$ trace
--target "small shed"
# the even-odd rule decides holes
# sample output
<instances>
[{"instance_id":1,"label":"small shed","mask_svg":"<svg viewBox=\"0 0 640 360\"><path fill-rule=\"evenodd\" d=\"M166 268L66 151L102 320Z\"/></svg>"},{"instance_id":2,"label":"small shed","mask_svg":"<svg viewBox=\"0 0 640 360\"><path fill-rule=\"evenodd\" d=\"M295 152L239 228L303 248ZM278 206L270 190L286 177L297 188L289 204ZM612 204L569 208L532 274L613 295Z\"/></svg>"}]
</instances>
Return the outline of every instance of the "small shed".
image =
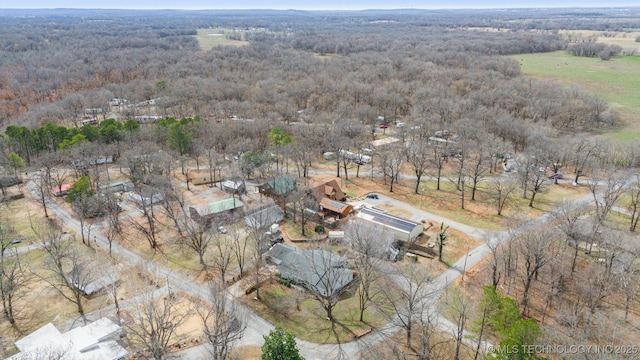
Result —
<instances>
[{"instance_id":1,"label":"small shed","mask_svg":"<svg viewBox=\"0 0 640 360\"><path fill-rule=\"evenodd\" d=\"M236 181L226 180L221 183L221 185L222 189L230 193L238 194L245 193L245 187L244 182L240 181Z\"/></svg>"},{"instance_id":2,"label":"small shed","mask_svg":"<svg viewBox=\"0 0 640 360\"><path fill-rule=\"evenodd\" d=\"M54 196L58 197L66 195L68 191L72 186L72 184L63 184L60 186L55 186L52 188L52 192Z\"/></svg>"},{"instance_id":3,"label":"small shed","mask_svg":"<svg viewBox=\"0 0 640 360\"><path fill-rule=\"evenodd\" d=\"M199 185L210 184L214 183L214 181L212 175L209 171L191 171L188 173L189 181L190 181L195 185Z\"/></svg>"},{"instance_id":4,"label":"small shed","mask_svg":"<svg viewBox=\"0 0 640 360\"><path fill-rule=\"evenodd\" d=\"M152 205L164 201L165 195L161 193L156 193L150 196L144 196L136 192L131 191L127 193L127 197L129 200L134 202L140 206L144 205L147 206Z\"/></svg>"},{"instance_id":5,"label":"small shed","mask_svg":"<svg viewBox=\"0 0 640 360\"><path fill-rule=\"evenodd\" d=\"M99 187L99 191L102 193L108 193L123 192L132 191L132 187L126 182L122 181L121 182L117 182L105 185L103 185Z\"/></svg>"}]
</instances>

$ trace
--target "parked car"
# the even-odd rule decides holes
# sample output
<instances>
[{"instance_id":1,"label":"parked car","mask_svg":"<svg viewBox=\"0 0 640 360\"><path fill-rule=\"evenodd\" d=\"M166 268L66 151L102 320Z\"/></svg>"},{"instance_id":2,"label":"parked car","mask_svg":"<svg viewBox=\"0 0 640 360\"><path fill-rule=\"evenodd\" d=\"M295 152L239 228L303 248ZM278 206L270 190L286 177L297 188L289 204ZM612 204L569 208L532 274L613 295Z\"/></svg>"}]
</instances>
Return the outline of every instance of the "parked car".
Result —
<instances>
[{"instance_id":1,"label":"parked car","mask_svg":"<svg viewBox=\"0 0 640 360\"><path fill-rule=\"evenodd\" d=\"M217 229L220 234L225 234L227 233L227 229L223 226L219 226Z\"/></svg>"},{"instance_id":2,"label":"parked car","mask_svg":"<svg viewBox=\"0 0 640 360\"><path fill-rule=\"evenodd\" d=\"M20 238L15 238L11 240L10 243L11 244L18 244L22 242L22 239Z\"/></svg>"},{"instance_id":3,"label":"parked car","mask_svg":"<svg viewBox=\"0 0 640 360\"><path fill-rule=\"evenodd\" d=\"M378 126L380 127L378 128L383 129L387 129L388 127L388 125L383 124Z\"/></svg>"},{"instance_id":4,"label":"parked car","mask_svg":"<svg viewBox=\"0 0 640 360\"><path fill-rule=\"evenodd\" d=\"M375 200L379 199L379 196L376 194L369 194L365 197L368 199L377 199Z\"/></svg>"},{"instance_id":5,"label":"parked car","mask_svg":"<svg viewBox=\"0 0 640 360\"><path fill-rule=\"evenodd\" d=\"M551 179L563 179L563 174L557 173L552 173L548 175L548 178Z\"/></svg>"},{"instance_id":6,"label":"parked car","mask_svg":"<svg viewBox=\"0 0 640 360\"><path fill-rule=\"evenodd\" d=\"M270 240L272 246L278 243L284 243L284 238L281 236L279 236Z\"/></svg>"}]
</instances>

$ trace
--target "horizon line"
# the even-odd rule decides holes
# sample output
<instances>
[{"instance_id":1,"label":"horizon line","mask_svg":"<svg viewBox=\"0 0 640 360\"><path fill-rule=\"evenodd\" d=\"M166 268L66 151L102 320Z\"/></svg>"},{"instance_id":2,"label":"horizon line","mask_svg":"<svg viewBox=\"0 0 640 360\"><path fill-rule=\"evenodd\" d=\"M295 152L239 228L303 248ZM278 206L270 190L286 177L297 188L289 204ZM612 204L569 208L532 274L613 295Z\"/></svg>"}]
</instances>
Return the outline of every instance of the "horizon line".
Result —
<instances>
[{"instance_id":1,"label":"horizon line","mask_svg":"<svg viewBox=\"0 0 640 360\"><path fill-rule=\"evenodd\" d=\"M534 9L538 10L551 9L635 9L640 8L640 6L627 6L617 5L605 6L585 5L583 6L521 6L499 7L446 7L420 8L416 7L380 8L346 8L342 9L334 8L317 9L293 8L204 8L200 7L188 8L167 7L149 8L139 7L141 8L124 8L94 7L48 7L26 8L0 8L0 11L7 10L25 10L27 11L40 10L44 11L49 10L123 10L146 11L164 11L168 10L181 11L304 11L308 12L321 11L385 11L414 10L515 10Z\"/></svg>"}]
</instances>

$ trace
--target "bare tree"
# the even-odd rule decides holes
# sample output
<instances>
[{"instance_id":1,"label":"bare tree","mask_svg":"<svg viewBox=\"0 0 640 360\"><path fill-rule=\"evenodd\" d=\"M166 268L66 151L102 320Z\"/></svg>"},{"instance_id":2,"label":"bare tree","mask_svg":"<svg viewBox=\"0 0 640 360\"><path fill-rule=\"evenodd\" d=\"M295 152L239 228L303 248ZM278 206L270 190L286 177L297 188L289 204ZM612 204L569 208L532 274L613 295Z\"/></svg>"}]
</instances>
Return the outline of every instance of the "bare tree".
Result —
<instances>
[{"instance_id":1,"label":"bare tree","mask_svg":"<svg viewBox=\"0 0 640 360\"><path fill-rule=\"evenodd\" d=\"M625 312L624 319L627 320L630 308L640 292L640 281L638 278L640 271L635 263L638 258L638 249L636 249L627 255L629 256L624 257L622 261L622 270L619 275L619 287L622 289L624 297L624 308Z\"/></svg>"},{"instance_id":2,"label":"bare tree","mask_svg":"<svg viewBox=\"0 0 640 360\"><path fill-rule=\"evenodd\" d=\"M103 233L106 237L109 244L109 255L112 256L112 245L117 236L122 235L122 228L120 223L119 214L121 209L116 198L111 194L107 194L104 199L105 200L105 204L106 220L103 226Z\"/></svg>"},{"instance_id":3,"label":"bare tree","mask_svg":"<svg viewBox=\"0 0 640 360\"><path fill-rule=\"evenodd\" d=\"M572 153L574 156L573 162L576 176L573 183L578 184L580 176L582 176L593 157L595 156L601 146L598 143L587 137L579 137L576 138L572 148L573 148Z\"/></svg>"},{"instance_id":4,"label":"bare tree","mask_svg":"<svg viewBox=\"0 0 640 360\"><path fill-rule=\"evenodd\" d=\"M26 287L30 280L26 265L21 259L18 253L10 248L13 244L15 232L11 227L0 226L0 299L2 302L2 308L4 317L12 326L17 327L16 320L19 311L16 305L19 304L18 300L23 297L26 292Z\"/></svg>"},{"instance_id":5,"label":"bare tree","mask_svg":"<svg viewBox=\"0 0 640 360\"><path fill-rule=\"evenodd\" d=\"M516 189L516 183L511 179L502 177L498 177L491 182L491 186L493 190L493 199L497 209L497 215L501 216L503 211L510 200L511 196Z\"/></svg>"},{"instance_id":6,"label":"bare tree","mask_svg":"<svg viewBox=\"0 0 640 360\"><path fill-rule=\"evenodd\" d=\"M78 312L86 324L85 312L84 308L83 289L93 280L93 269L91 269L90 263L82 256L74 246L72 241L68 240L61 231L53 229L44 233L40 239L40 244L46 255L44 263L48 274L38 275L41 279L45 281L65 299L76 305Z\"/></svg>"},{"instance_id":7,"label":"bare tree","mask_svg":"<svg viewBox=\"0 0 640 360\"><path fill-rule=\"evenodd\" d=\"M204 268L206 268L205 255L211 244L213 239L213 234L208 223L192 219L190 216L183 216L183 226L186 232L185 236L181 237L180 244L194 251L198 256L200 265Z\"/></svg>"},{"instance_id":8,"label":"bare tree","mask_svg":"<svg viewBox=\"0 0 640 360\"><path fill-rule=\"evenodd\" d=\"M630 224L629 231L635 232L637 226L640 219L640 175L635 175L627 191L630 197L630 201L628 206L628 210L630 213Z\"/></svg>"},{"instance_id":9,"label":"bare tree","mask_svg":"<svg viewBox=\"0 0 640 360\"><path fill-rule=\"evenodd\" d=\"M208 263L212 264L215 269L220 273L221 285L224 286L225 282L225 276L231 265L234 257L233 246L228 237L220 234L217 235L212 238L212 244L216 252L210 256Z\"/></svg>"},{"instance_id":10,"label":"bare tree","mask_svg":"<svg viewBox=\"0 0 640 360\"><path fill-rule=\"evenodd\" d=\"M209 350L213 360L228 360L236 342L241 339L247 326L247 316L243 310L225 289L223 284L214 281L210 285L210 291L209 302L205 305L197 309L198 314L202 321L203 325L203 331L210 346Z\"/></svg>"},{"instance_id":11,"label":"bare tree","mask_svg":"<svg viewBox=\"0 0 640 360\"><path fill-rule=\"evenodd\" d=\"M407 155L408 161L412 166L417 179L416 180L416 184L414 190L415 194L418 194L421 179L428 167L430 158L430 154L429 149L425 141L414 141L409 144L407 151Z\"/></svg>"},{"instance_id":12,"label":"bare tree","mask_svg":"<svg viewBox=\"0 0 640 360\"><path fill-rule=\"evenodd\" d=\"M239 271L239 276L242 277L245 271L244 266L245 268L247 253L247 248L249 241L243 235L242 229L239 227L233 227L229 229L228 236L230 243L232 252L238 265Z\"/></svg>"},{"instance_id":13,"label":"bare tree","mask_svg":"<svg viewBox=\"0 0 640 360\"><path fill-rule=\"evenodd\" d=\"M442 171L444 167L444 163L447 162L446 149L444 149L434 146L433 151L433 158L431 159L431 163L436 170L436 190L440 190Z\"/></svg>"},{"instance_id":14,"label":"bare tree","mask_svg":"<svg viewBox=\"0 0 640 360\"><path fill-rule=\"evenodd\" d=\"M65 168L57 168L52 170L50 174L50 180L48 181L52 181L55 187L59 189L68 181L69 175L68 170Z\"/></svg>"},{"instance_id":15,"label":"bare tree","mask_svg":"<svg viewBox=\"0 0 640 360\"><path fill-rule=\"evenodd\" d=\"M319 208L319 201L315 193L311 188L307 187L303 187L295 190L296 193L291 196L293 206L294 210L293 216L294 224L296 221L296 213L299 213L299 216L301 228L301 235L306 237L305 232L306 225L311 217L307 212L307 209L315 210Z\"/></svg>"},{"instance_id":16,"label":"bare tree","mask_svg":"<svg viewBox=\"0 0 640 360\"><path fill-rule=\"evenodd\" d=\"M499 254L499 248L503 241L503 238L489 235L484 235L484 241L487 246L491 252L491 273L492 285L494 289L497 288L502 275L499 268L500 263Z\"/></svg>"},{"instance_id":17,"label":"bare tree","mask_svg":"<svg viewBox=\"0 0 640 360\"><path fill-rule=\"evenodd\" d=\"M34 175L33 179L37 187L35 194L35 199L42 205L44 212L46 218L49 218L47 206L50 191L50 187L47 180L46 176L40 171Z\"/></svg>"},{"instance_id":18,"label":"bare tree","mask_svg":"<svg viewBox=\"0 0 640 360\"><path fill-rule=\"evenodd\" d=\"M153 197L157 195L152 188L144 188L144 191L136 191L140 198L137 202L138 208L140 211L141 219L132 216L128 218L129 222L136 231L146 239L152 249L156 250L159 244L158 243L157 234L158 230L156 226L157 221L155 213L155 207L153 203Z\"/></svg>"},{"instance_id":19,"label":"bare tree","mask_svg":"<svg viewBox=\"0 0 640 360\"><path fill-rule=\"evenodd\" d=\"M260 299L260 289L262 284L261 273L264 266L264 253L269 250L268 239L264 236L270 224L266 220L266 215L263 210L262 212L253 215L260 217L254 221L255 222L246 228L247 233L247 237L246 241L249 242L252 248L253 261L256 296L257 299Z\"/></svg>"},{"instance_id":20,"label":"bare tree","mask_svg":"<svg viewBox=\"0 0 640 360\"><path fill-rule=\"evenodd\" d=\"M386 232L384 228L373 226L361 221L351 221L345 231L345 236L346 240L355 252L355 264L358 270L360 277L360 284L357 291L360 313L359 321L363 322L366 309L370 306L375 296L373 284L379 277L378 269L381 265L381 260L388 252L394 240L393 235Z\"/></svg>"},{"instance_id":21,"label":"bare tree","mask_svg":"<svg viewBox=\"0 0 640 360\"><path fill-rule=\"evenodd\" d=\"M388 155L383 157L384 161L381 165L386 169L385 174L389 174L390 184L389 192L393 192L393 185L397 182L400 172L401 166L406 156L402 147L398 146L388 149Z\"/></svg>"},{"instance_id":22,"label":"bare tree","mask_svg":"<svg viewBox=\"0 0 640 360\"><path fill-rule=\"evenodd\" d=\"M524 315L528 314L529 304L529 294L533 280L537 278L540 270L550 261L554 258L557 253L555 245L556 239L553 231L546 227L541 228L533 228L525 229L521 232L516 240L516 245L523 262L523 266L522 281L524 286L521 304L523 308L521 313Z\"/></svg>"},{"instance_id":23,"label":"bare tree","mask_svg":"<svg viewBox=\"0 0 640 360\"><path fill-rule=\"evenodd\" d=\"M164 198L161 204L161 210L168 218L172 220L175 227L178 232L178 236L182 236L184 230L182 225L184 222L184 218L188 216L185 210L185 205L184 194L178 189L173 188L169 189L170 188L164 190Z\"/></svg>"},{"instance_id":24,"label":"bare tree","mask_svg":"<svg viewBox=\"0 0 640 360\"><path fill-rule=\"evenodd\" d=\"M163 359L168 353L170 342L175 339L178 330L188 317L190 312L180 307L180 298L170 289L168 294L160 298L154 298L153 292L144 290L144 292L135 298L137 300L131 311L133 320L131 323L126 326L128 333L128 338L134 347L147 352L152 359L159 360Z\"/></svg>"},{"instance_id":25,"label":"bare tree","mask_svg":"<svg viewBox=\"0 0 640 360\"><path fill-rule=\"evenodd\" d=\"M471 300L463 292L456 288L451 288L445 296L444 312L448 313L449 317L453 318L456 326L453 330L453 336L456 344L453 356L454 360L459 360L461 356L462 343L464 339L465 331L472 307Z\"/></svg>"},{"instance_id":26,"label":"bare tree","mask_svg":"<svg viewBox=\"0 0 640 360\"><path fill-rule=\"evenodd\" d=\"M587 216L588 210L584 205L575 205L569 202L564 202L552 212L556 225L562 232L565 236L565 244L572 244L573 248L573 257L572 261L571 272L574 272L577 264L577 259L580 249L580 242L576 233L577 227L580 220Z\"/></svg>"},{"instance_id":27,"label":"bare tree","mask_svg":"<svg viewBox=\"0 0 640 360\"><path fill-rule=\"evenodd\" d=\"M471 181L471 200L475 202L475 196L479 183L483 181L490 169L490 163L486 162L489 156L485 147L481 140L475 142L477 145L476 152L470 156L467 172L468 176Z\"/></svg>"},{"instance_id":28,"label":"bare tree","mask_svg":"<svg viewBox=\"0 0 640 360\"><path fill-rule=\"evenodd\" d=\"M627 177L623 174L612 169L604 171L604 179L595 173L588 182L587 185L593 197L594 201L597 221L602 224L606 219L609 213L626 189L627 181Z\"/></svg>"},{"instance_id":29,"label":"bare tree","mask_svg":"<svg viewBox=\"0 0 640 360\"><path fill-rule=\"evenodd\" d=\"M83 194L78 197L77 196L72 205L75 211L78 215L78 219L80 224L80 228L82 243L91 248L91 232L95 222L94 219L104 213L105 205L102 198L93 195Z\"/></svg>"},{"instance_id":30,"label":"bare tree","mask_svg":"<svg viewBox=\"0 0 640 360\"><path fill-rule=\"evenodd\" d=\"M346 260L330 252L329 249L317 249L305 251L301 253L301 257L304 258L304 267L296 270L302 274L310 274L309 279L314 281L307 281L304 285L313 297L326 312L327 319L333 321L333 311L340 299L340 296L354 279L355 274L353 270L347 268L345 265Z\"/></svg>"},{"instance_id":31,"label":"bare tree","mask_svg":"<svg viewBox=\"0 0 640 360\"><path fill-rule=\"evenodd\" d=\"M414 328L420 323L420 319L426 316L429 309L428 299L432 294L428 292L427 285L431 282L431 278L424 268L416 265L408 269L403 273L389 271L386 276L381 292L384 302L392 309L392 321L405 330L407 347L413 349L411 340Z\"/></svg>"}]
</instances>

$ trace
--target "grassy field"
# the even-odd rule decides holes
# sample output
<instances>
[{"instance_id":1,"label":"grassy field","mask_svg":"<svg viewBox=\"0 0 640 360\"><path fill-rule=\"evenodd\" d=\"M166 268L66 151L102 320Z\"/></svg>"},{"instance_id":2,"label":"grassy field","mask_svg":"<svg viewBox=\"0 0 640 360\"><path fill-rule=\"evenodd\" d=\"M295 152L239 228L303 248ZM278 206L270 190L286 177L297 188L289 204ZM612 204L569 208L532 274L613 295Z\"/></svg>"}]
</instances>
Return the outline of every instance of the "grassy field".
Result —
<instances>
[{"instance_id":1,"label":"grassy field","mask_svg":"<svg viewBox=\"0 0 640 360\"><path fill-rule=\"evenodd\" d=\"M244 46L250 43L247 41L233 40L229 39L226 35L232 31L228 29L198 29L197 32L196 39L198 40L201 50L207 51L217 46Z\"/></svg>"},{"instance_id":2,"label":"grassy field","mask_svg":"<svg viewBox=\"0 0 640 360\"><path fill-rule=\"evenodd\" d=\"M577 85L605 99L618 114L625 127L606 135L622 142L640 139L640 93L638 89L640 74L640 56L617 57L609 61L603 61L598 58L575 57L563 51L535 54L524 54L511 56L521 64L522 72L526 75L538 78L555 79L567 86Z\"/></svg>"}]
</instances>

